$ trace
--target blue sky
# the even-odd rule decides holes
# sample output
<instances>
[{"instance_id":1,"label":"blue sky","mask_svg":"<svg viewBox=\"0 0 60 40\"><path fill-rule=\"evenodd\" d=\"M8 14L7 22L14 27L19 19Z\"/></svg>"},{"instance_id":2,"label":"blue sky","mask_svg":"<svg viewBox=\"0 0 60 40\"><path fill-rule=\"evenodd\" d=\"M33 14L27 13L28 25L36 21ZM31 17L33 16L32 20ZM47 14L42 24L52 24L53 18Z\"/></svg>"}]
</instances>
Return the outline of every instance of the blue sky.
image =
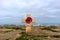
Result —
<instances>
[{"instance_id":1,"label":"blue sky","mask_svg":"<svg viewBox=\"0 0 60 40\"><path fill-rule=\"evenodd\" d=\"M24 18L27 13L29 13L33 16L32 17L36 19L36 23L40 24L43 23L57 23L55 24L60 23L60 0L0 0L0 24L21 24L21 22L22 24L21 19Z\"/></svg>"}]
</instances>

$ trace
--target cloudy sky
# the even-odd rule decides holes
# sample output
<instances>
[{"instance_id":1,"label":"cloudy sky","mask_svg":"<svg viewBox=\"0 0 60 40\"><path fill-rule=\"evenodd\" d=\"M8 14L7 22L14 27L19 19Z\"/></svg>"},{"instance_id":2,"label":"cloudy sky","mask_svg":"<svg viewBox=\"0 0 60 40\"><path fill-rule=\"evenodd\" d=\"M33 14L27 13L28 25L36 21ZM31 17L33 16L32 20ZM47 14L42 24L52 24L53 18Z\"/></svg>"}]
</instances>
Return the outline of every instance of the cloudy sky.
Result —
<instances>
[{"instance_id":1,"label":"cloudy sky","mask_svg":"<svg viewBox=\"0 0 60 40\"><path fill-rule=\"evenodd\" d=\"M60 23L60 0L0 0L0 24L20 24L21 23L21 19L24 18L27 13L29 13L33 16L32 17L36 19L36 23L40 23L38 24L43 23L56 23L56 24Z\"/></svg>"}]
</instances>

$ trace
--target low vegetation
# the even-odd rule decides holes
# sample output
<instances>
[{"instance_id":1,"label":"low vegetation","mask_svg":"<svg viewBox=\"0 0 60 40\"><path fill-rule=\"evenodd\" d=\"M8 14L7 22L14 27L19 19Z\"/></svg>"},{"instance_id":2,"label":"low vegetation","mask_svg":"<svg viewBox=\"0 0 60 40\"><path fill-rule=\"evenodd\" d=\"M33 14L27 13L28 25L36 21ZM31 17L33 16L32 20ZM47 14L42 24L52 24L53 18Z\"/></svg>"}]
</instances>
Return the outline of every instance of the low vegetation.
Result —
<instances>
[{"instance_id":1,"label":"low vegetation","mask_svg":"<svg viewBox=\"0 0 60 40\"><path fill-rule=\"evenodd\" d=\"M57 34L59 32L51 29L56 29L57 28L57 26L48 26L48 27L44 26L42 27L42 26L38 26L38 28L36 27L37 31L41 32L42 34L35 35L36 32L34 33L34 35L33 34L27 34L25 32L26 29L25 29L25 26L22 26L22 25L16 26L16 25L4 25L2 26L0 25L0 29L14 29L14 30L24 30L22 32L19 31L20 33L19 33L21 36L20 37L16 38L16 40L47 40L48 39L48 37L51 37L51 38L60 38L60 35L52 35L50 34L49 33L47 34L47 33L44 33L44 31L49 30L47 32L49 32L49 31L53 33L56 33ZM11 32L12 30L11 31L5 31L6 34L7 32ZM35 27L33 26L33 28L35 32ZM6 39L6 40L9 40L9 39ZM39 31L40 29L41 31ZM40 27L41 27L41 28ZM42 31L43 31L43 32ZM33 33L33 32L32 33ZM48 35L49 34L49 35Z\"/></svg>"},{"instance_id":2,"label":"low vegetation","mask_svg":"<svg viewBox=\"0 0 60 40\"><path fill-rule=\"evenodd\" d=\"M56 26L50 26L48 27L39 28L42 30L46 30L54 32L59 32L51 29L56 29Z\"/></svg>"},{"instance_id":3,"label":"low vegetation","mask_svg":"<svg viewBox=\"0 0 60 40\"><path fill-rule=\"evenodd\" d=\"M25 26L19 25L20 26L12 25L5 25L1 26L0 24L0 29L10 29L21 30L25 30ZM23 29L23 27L24 27L24 28Z\"/></svg>"}]
</instances>

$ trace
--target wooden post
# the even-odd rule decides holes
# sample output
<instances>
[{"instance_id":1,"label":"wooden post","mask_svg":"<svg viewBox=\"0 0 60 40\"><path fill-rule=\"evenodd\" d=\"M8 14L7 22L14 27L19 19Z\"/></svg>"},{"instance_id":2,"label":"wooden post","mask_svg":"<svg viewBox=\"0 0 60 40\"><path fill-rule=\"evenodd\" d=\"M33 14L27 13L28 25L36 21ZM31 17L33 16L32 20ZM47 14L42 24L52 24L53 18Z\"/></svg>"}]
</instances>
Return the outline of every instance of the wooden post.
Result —
<instances>
[{"instance_id":1,"label":"wooden post","mask_svg":"<svg viewBox=\"0 0 60 40\"><path fill-rule=\"evenodd\" d=\"M26 18L21 19L23 20L21 21L26 23L26 33L31 33L31 23L36 21L30 17L32 16L29 14L28 15L27 13Z\"/></svg>"}]
</instances>

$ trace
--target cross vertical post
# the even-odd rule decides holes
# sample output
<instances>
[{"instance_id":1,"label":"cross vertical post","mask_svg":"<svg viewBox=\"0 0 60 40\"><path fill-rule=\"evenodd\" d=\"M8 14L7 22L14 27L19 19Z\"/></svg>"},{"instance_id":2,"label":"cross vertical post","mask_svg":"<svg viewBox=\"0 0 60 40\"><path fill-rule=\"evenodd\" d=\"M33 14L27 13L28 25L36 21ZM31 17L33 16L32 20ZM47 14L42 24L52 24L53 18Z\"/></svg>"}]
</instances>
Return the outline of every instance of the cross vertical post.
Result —
<instances>
[{"instance_id":1,"label":"cross vertical post","mask_svg":"<svg viewBox=\"0 0 60 40\"><path fill-rule=\"evenodd\" d=\"M26 14L26 18L24 18L23 17L22 22L25 22L26 23L25 27L26 25L26 33L31 33L31 23L36 21L32 18L31 19L31 15L30 14Z\"/></svg>"}]
</instances>

